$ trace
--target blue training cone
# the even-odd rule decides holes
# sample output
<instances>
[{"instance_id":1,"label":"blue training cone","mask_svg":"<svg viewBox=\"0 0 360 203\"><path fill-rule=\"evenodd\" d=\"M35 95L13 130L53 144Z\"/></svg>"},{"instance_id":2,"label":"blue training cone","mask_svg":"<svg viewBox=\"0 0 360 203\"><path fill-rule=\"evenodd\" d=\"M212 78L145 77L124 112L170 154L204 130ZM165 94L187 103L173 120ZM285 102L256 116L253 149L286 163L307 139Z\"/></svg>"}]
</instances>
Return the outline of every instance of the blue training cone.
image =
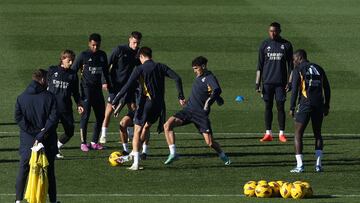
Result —
<instances>
[{"instance_id":1,"label":"blue training cone","mask_svg":"<svg viewBox=\"0 0 360 203\"><path fill-rule=\"evenodd\" d=\"M242 96L236 96L235 101L238 102L243 102L244 101L244 97Z\"/></svg>"}]
</instances>

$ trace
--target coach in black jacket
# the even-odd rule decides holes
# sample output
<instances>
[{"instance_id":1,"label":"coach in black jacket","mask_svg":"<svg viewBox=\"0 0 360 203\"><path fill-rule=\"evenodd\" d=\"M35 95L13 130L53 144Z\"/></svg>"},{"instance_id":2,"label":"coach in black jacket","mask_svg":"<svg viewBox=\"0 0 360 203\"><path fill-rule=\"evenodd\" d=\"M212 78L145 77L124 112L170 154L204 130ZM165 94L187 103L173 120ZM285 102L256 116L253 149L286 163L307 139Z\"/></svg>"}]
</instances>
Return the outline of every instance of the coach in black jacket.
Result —
<instances>
[{"instance_id":1,"label":"coach in black jacket","mask_svg":"<svg viewBox=\"0 0 360 203\"><path fill-rule=\"evenodd\" d=\"M16 102L15 119L20 128L20 144L19 148L20 160L20 164L19 171L16 182L16 201L19 202L23 199L25 186L29 171L29 162L31 154L31 148L36 141L43 143L48 161L49 162L48 171L49 188L48 190L50 202L56 202L56 184L54 170L54 158L58 151L57 144L57 140L56 127L58 119L57 115L56 102L55 96L46 90L47 85L47 81L46 77L47 73L43 68L35 71L32 75L33 80L23 93L19 95Z\"/></svg>"}]
</instances>

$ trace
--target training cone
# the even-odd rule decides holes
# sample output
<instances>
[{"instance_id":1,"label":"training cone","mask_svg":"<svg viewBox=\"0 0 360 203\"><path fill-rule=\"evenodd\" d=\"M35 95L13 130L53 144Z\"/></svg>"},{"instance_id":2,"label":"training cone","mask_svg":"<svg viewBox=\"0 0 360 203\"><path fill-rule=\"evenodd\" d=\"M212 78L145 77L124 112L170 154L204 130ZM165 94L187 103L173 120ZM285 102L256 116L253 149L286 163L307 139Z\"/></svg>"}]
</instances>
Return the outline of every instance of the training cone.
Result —
<instances>
[{"instance_id":1,"label":"training cone","mask_svg":"<svg viewBox=\"0 0 360 203\"><path fill-rule=\"evenodd\" d=\"M244 97L242 96L236 96L235 101L238 102L243 102L244 101Z\"/></svg>"}]
</instances>

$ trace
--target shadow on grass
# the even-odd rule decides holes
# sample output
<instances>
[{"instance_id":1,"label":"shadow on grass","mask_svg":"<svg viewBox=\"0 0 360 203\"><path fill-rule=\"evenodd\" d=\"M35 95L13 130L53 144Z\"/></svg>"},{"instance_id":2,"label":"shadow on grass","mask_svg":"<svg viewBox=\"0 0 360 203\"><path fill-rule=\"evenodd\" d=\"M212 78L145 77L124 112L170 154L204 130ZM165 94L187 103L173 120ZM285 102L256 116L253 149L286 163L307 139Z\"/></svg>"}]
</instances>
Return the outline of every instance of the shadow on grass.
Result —
<instances>
[{"instance_id":1,"label":"shadow on grass","mask_svg":"<svg viewBox=\"0 0 360 203\"><path fill-rule=\"evenodd\" d=\"M10 163L19 162L19 160L0 160L0 164L3 163Z\"/></svg>"}]
</instances>

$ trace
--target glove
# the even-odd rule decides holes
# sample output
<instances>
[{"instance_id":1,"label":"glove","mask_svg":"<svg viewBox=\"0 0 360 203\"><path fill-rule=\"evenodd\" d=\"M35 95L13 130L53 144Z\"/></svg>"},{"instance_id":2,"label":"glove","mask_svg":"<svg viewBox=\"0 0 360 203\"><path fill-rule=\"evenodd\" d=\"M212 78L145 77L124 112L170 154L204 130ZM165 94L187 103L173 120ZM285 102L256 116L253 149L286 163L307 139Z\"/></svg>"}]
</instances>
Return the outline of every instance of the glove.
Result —
<instances>
[{"instance_id":1,"label":"glove","mask_svg":"<svg viewBox=\"0 0 360 203\"><path fill-rule=\"evenodd\" d=\"M256 83L255 88L256 91L258 92L262 91L260 89L260 84L258 83Z\"/></svg>"},{"instance_id":2,"label":"glove","mask_svg":"<svg viewBox=\"0 0 360 203\"><path fill-rule=\"evenodd\" d=\"M289 82L286 87L286 92L290 92L292 88L292 83Z\"/></svg>"},{"instance_id":3,"label":"glove","mask_svg":"<svg viewBox=\"0 0 360 203\"><path fill-rule=\"evenodd\" d=\"M223 98L219 96L219 97L216 101L218 105L218 106L222 106L224 103L224 99Z\"/></svg>"}]
</instances>

